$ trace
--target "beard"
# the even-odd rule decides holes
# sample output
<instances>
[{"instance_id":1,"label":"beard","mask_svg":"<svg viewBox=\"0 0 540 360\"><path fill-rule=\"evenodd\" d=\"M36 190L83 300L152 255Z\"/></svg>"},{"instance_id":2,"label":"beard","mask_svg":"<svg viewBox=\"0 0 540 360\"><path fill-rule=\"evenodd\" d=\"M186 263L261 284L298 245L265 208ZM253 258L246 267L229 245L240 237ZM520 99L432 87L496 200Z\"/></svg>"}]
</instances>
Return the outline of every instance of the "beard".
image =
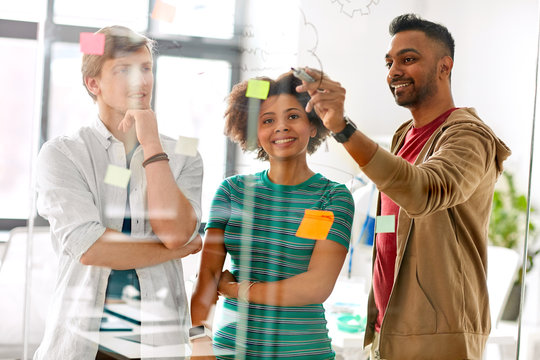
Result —
<instances>
[{"instance_id":1,"label":"beard","mask_svg":"<svg viewBox=\"0 0 540 360\"><path fill-rule=\"evenodd\" d=\"M417 88L415 87L416 90L410 94L400 97L394 96L396 103L400 106L406 107L408 108L417 107L421 104L426 100L432 97L436 94L438 89L436 83L437 73L437 69L435 65L426 75L423 80L425 85L421 87ZM412 85L415 85L414 81Z\"/></svg>"}]
</instances>

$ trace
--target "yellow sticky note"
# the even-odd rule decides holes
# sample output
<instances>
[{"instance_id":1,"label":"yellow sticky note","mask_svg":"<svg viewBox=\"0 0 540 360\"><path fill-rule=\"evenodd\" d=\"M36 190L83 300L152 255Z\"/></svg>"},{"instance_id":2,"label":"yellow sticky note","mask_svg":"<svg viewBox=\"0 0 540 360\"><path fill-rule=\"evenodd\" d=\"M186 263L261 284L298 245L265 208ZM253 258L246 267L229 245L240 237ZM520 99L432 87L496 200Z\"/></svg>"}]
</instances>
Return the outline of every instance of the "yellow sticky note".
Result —
<instances>
[{"instance_id":1,"label":"yellow sticky note","mask_svg":"<svg viewBox=\"0 0 540 360\"><path fill-rule=\"evenodd\" d=\"M107 184L123 188L127 188L130 178L131 174L131 170L121 167L115 165L109 164L107 170L104 181Z\"/></svg>"},{"instance_id":2,"label":"yellow sticky note","mask_svg":"<svg viewBox=\"0 0 540 360\"><path fill-rule=\"evenodd\" d=\"M394 233L395 231L395 215L388 215L384 216L377 216L376 219L375 229L375 233Z\"/></svg>"},{"instance_id":3,"label":"yellow sticky note","mask_svg":"<svg viewBox=\"0 0 540 360\"><path fill-rule=\"evenodd\" d=\"M189 137L179 136L179 138L176 144L175 151L175 153L193 157L194 156L196 156L197 152L198 144L199 140L197 138L193 138Z\"/></svg>"},{"instance_id":4,"label":"yellow sticky note","mask_svg":"<svg viewBox=\"0 0 540 360\"><path fill-rule=\"evenodd\" d=\"M297 237L312 239L317 240L325 240L327 237L332 225L334 220L334 216L333 212L329 211L306 209L304 216L296 233Z\"/></svg>"},{"instance_id":5,"label":"yellow sticky note","mask_svg":"<svg viewBox=\"0 0 540 360\"><path fill-rule=\"evenodd\" d=\"M176 7L161 0L157 0L154 7L151 15L152 19L165 21L172 23L174 19L176 11Z\"/></svg>"},{"instance_id":6,"label":"yellow sticky note","mask_svg":"<svg viewBox=\"0 0 540 360\"><path fill-rule=\"evenodd\" d=\"M270 82L265 80L249 79L248 83L245 96L248 97L257 98L263 100L267 99L270 86Z\"/></svg>"}]
</instances>

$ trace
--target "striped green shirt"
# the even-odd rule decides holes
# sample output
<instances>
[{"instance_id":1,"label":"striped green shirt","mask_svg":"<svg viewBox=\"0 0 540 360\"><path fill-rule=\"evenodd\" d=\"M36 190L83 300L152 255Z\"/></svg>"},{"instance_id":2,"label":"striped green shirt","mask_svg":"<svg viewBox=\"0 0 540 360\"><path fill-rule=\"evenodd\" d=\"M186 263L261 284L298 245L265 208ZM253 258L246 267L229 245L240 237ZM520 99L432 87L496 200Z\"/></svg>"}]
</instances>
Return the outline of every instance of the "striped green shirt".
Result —
<instances>
[{"instance_id":1,"label":"striped green shirt","mask_svg":"<svg viewBox=\"0 0 540 360\"><path fill-rule=\"evenodd\" d=\"M224 180L214 198L206 228L223 228L226 251L231 255L232 272L239 281L246 280L264 282L283 280L307 271L312 252L316 241L294 236L307 209L333 211L334 221L326 240L335 241L348 248L354 209L352 196L346 187L317 174L301 184L292 186L274 184L268 179L267 170L253 175L237 175ZM239 305L236 299L225 299L222 319L219 319L214 336L214 346L217 353L230 351L233 355L217 356L221 359L234 359L241 345L248 359L294 358L299 359L332 359L335 355L331 347L322 304L291 307L256 304L247 304L247 323L239 320L246 310L238 310ZM237 332L246 334L244 339L237 339ZM242 238L251 239L243 242Z\"/></svg>"}]
</instances>

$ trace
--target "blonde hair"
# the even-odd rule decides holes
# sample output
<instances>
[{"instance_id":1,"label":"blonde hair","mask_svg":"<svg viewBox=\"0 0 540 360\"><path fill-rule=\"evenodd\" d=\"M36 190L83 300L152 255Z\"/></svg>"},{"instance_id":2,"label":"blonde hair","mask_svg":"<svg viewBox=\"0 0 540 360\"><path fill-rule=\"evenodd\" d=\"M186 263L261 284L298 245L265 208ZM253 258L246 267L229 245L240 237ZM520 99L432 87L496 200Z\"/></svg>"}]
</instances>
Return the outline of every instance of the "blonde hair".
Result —
<instances>
[{"instance_id":1,"label":"blonde hair","mask_svg":"<svg viewBox=\"0 0 540 360\"><path fill-rule=\"evenodd\" d=\"M135 52L144 47L148 49L151 55L153 53L154 45L154 41L143 35L137 33L126 27L116 25L102 28L95 33L105 34L105 46L103 55L94 55L84 54L82 60L82 64L81 68L83 84L85 88L94 101L98 98L90 92L86 86L85 81L85 77L98 77L106 60L113 59L126 54Z\"/></svg>"}]
</instances>

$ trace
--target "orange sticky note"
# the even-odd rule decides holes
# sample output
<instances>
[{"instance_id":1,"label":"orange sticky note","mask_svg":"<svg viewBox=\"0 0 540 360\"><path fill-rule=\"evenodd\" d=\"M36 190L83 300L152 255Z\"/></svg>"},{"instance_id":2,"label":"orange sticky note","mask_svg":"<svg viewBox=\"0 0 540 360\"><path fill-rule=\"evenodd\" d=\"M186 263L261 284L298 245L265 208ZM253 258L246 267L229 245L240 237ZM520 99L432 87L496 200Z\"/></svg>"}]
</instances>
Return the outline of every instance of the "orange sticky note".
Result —
<instances>
[{"instance_id":1,"label":"orange sticky note","mask_svg":"<svg viewBox=\"0 0 540 360\"><path fill-rule=\"evenodd\" d=\"M96 55L103 55L105 46L105 34L99 33L96 34L88 32L81 32L80 35L80 51L85 54Z\"/></svg>"},{"instance_id":2,"label":"orange sticky note","mask_svg":"<svg viewBox=\"0 0 540 360\"><path fill-rule=\"evenodd\" d=\"M154 7L153 11L151 15L152 19L165 21L171 23L174 21L176 11L176 7L161 0L157 0Z\"/></svg>"},{"instance_id":3,"label":"orange sticky note","mask_svg":"<svg viewBox=\"0 0 540 360\"><path fill-rule=\"evenodd\" d=\"M334 216L333 212L329 211L306 209L304 216L298 229L296 233L297 237L312 239L317 240L325 240L327 237L332 225L334 220Z\"/></svg>"}]
</instances>

